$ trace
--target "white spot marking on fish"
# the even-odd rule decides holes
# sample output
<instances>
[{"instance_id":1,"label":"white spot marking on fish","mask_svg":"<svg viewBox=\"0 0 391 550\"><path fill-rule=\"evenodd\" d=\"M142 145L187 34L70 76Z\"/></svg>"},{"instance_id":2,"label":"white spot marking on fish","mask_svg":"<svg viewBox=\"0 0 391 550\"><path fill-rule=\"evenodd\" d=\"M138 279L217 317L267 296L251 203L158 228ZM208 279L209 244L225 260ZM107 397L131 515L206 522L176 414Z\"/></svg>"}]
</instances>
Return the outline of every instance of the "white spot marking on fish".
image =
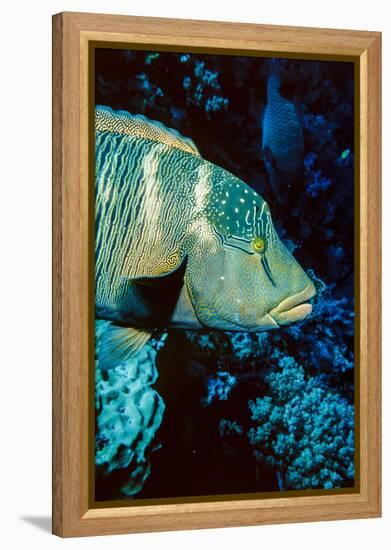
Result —
<instances>
[{"instance_id":1,"label":"white spot marking on fish","mask_svg":"<svg viewBox=\"0 0 391 550\"><path fill-rule=\"evenodd\" d=\"M264 202L261 209L258 219L259 220L263 218L263 214L266 204L265 202Z\"/></svg>"},{"instance_id":2,"label":"white spot marking on fish","mask_svg":"<svg viewBox=\"0 0 391 550\"><path fill-rule=\"evenodd\" d=\"M251 225L248 220L250 213L250 212L248 209L245 219L247 225Z\"/></svg>"},{"instance_id":3,"label":"white spot marking on fish","mask_svg":"<svg viewBox=\"0 0 391 550\"><path fill-rule=\"evenodd\" d=\"M266 205L265 201L262 206L262 208L259 216L258 219L259 220L261 221L261 231L263 235L265 232L264 224L263 213L266 206Z\"/></svg>"},{"instance_id":4,"label":"white spot marking on fish","mask_svg":"<svg viewBox=\"0 0 391 550\"><path fill-rule=\"evenodd\" d=\"M256 224L256 206L254 206L253 211L253 227L255 230Z\"/></svg>"}]
</instances>

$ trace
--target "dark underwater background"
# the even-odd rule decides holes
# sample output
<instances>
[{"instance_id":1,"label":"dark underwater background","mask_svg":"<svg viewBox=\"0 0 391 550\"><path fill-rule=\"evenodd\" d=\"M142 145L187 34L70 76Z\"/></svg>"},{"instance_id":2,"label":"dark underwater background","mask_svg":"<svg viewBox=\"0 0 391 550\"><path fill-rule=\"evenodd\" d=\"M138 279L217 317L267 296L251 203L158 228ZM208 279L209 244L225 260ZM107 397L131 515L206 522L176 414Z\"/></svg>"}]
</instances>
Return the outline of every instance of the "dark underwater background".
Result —
<instances>
[{"instance_id":1,"label":"dark underwater background","mask_svg":"<svg viewBox=\"0 0 391 550\"><path fill-rule=\"evenodd\" d=\"M281 95L296 105L304 138L303 178L290 189L281 187L278 194L271 187L262 150L262 125L270 63L269 58L109 49L95 50L95 103L142 114L174 128L194 141L204 158L232 172L264 197L269 204L278 234L313 280L318 291L310 318L300 325L260 334L214 332L206 333L165 331L157 334L135 363L105 373L96 368L96 500L139 499L312 489L352 488L354 479L354 65L349 62L280 59ZM99 328L97 324L97 347L99 343Z\"/></svg>"}]
</instances>

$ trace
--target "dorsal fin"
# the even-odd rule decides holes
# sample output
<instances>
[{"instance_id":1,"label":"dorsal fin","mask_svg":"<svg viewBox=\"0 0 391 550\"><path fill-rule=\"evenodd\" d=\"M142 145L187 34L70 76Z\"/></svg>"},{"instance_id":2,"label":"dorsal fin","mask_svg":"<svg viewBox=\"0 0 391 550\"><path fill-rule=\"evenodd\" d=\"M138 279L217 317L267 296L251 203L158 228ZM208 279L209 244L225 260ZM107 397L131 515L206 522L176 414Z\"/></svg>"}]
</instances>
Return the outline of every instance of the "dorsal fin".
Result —
<instances>
[{"instance_id":1,"label":"dorsal fin","mask_svg":"<svg viewBox=\"0 0 391 550\"><path fill-rule=\"evenodd\" d=\"M110 107L102 106L96 106L96 114L95 127L96 131L109 131L113 133L128 135L142 138L168 145L168 146L179 149L196 156L201 156L194 142L189 138L184 137L177 131L168 127L157 121L152 121L141 115L133 115L124 110L114 111Z\"/></svg>"}]
</instances>

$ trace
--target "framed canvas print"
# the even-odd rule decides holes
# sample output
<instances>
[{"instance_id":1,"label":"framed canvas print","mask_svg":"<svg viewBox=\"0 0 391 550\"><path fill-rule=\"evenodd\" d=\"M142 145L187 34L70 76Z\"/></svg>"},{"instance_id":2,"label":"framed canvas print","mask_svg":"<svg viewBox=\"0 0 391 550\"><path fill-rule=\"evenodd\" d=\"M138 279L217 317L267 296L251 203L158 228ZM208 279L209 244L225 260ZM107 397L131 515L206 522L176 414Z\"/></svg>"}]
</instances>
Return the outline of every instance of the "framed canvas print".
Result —
<instances>
[{"instance_id":1,"label":"framed canvas print","mask_svg":"<svg viewBox=\"0 0 391 550\"><path fill-rule=\"evenodd\" d=\"M53 531L60 537L369 517L381 515L380 436L380 33L69 13L53 17L53 359Z\"/></svg>"}]
</instances>

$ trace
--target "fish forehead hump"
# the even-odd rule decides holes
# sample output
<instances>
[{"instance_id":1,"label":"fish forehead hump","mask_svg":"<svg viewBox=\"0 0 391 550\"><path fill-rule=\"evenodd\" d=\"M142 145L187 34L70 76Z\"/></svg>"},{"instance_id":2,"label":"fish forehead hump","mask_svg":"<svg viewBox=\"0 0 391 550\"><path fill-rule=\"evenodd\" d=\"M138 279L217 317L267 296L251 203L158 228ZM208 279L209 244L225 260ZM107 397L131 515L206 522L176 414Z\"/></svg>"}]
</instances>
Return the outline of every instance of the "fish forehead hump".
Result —
<instances>
[{"instance_id":1,"label":"fish forehead hump","mask_svg":"<svg viewBox=\"0 0 391 550\"><path fill-rule=\"evenodd\" d=\"M212 183L208 202L207 213L208 219L218 233L226 237L234 237L243 239L247 241L270 232L272 224L271 216L269 207L264 199L250 187L238 178L225 170L215 166L212 178Z\"/></svg>"}]
</instances>

